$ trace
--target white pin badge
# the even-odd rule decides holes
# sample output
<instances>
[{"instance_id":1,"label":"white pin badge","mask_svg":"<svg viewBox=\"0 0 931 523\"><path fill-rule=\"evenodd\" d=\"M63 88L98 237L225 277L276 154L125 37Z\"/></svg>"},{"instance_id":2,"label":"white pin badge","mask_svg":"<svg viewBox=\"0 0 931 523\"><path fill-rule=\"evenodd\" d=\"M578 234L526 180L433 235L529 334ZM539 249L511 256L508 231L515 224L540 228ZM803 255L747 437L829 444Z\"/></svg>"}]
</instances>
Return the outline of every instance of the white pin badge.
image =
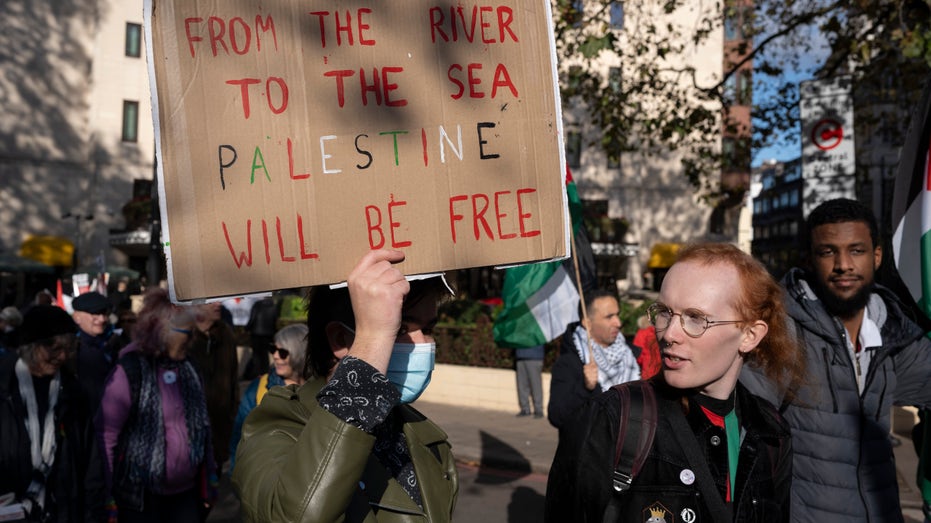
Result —
<instances>
[{"instance_id":1,"label":"white pin badge","mask_svg":"<svg viewBox=\"0 0 931 523\"><path fill-rule=\"evenodd\" d=\"M172 370L169 370L164 373L163 378L164 382L169 385L174 384L177 380L177 376L176 372Z\"/></svg>"},{"instance_id":2,"label":"white pin badge","mask_svg":"<svg viewBox=\"0 0 931 523\"><path fill-rule=\"evenodd\" d=\"M683 469L680 473L680 480L684 485L690 485L694 483L695 479L695 475L693 471L689 469Z\"/></svg>"}]
</instances>

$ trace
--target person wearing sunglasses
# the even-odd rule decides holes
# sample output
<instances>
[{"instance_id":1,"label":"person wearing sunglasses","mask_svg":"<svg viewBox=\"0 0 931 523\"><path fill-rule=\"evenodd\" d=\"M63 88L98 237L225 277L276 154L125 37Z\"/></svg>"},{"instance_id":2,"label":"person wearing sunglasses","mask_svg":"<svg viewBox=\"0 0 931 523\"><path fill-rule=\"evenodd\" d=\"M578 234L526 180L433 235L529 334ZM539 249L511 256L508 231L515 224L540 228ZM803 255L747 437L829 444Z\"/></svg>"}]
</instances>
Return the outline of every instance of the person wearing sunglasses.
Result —
<instances>
[{"instance_id":1,"label":"person wearing sunglasses","mask_svg":"<svg viewBox=\"0 0 931 523\"><path fill-rule=\"evenodd\" d=\"M268 351L271 355L273 364L269 372L258 377L251 381L244 392L239 404L230 442L230 475L235 465L235 455L241 436L243 423L250 412L261 402L268 390L275 386L302 385L305 381L303 375L308 328L305 324L292 324L281 329L273 336L273 342Z\"/></svg>"},{"instance_id":2,"label":"person wearing sunglasses","mask_svg":"<svg viewBox=\"0 0 931 523\"><path fill-rule=\"evenodd\" d=\"M662 356L662 372L643 384L656 394L656 431L646 459L626 491L616 492L613 476L620 422L631 419L621 408L620 396L610 389L587 403L560 442L550 471L546 497L545 520L582 522L659 520L692 521L787 522L792 460L790 431L774 406L749 392L737 380L743 365L754 365L780 382L802 379L799 352L792 331L788 330L780 287L759 262L730 244L697 244L684 248L664 279L658 299L649 309L649 316L655 328ZM641 427L634 421L627 429L628 436ZM610 507L613 517L604 517Z\"/></svg>"},{"instance_id":3,"label":"person wearing sunglasses","mask_svg":"<svg viewBox=\"0 0 931 523\"><path fill-rule=\"evenodd\" d=\"M77 326L67 312L52 305L35 305L26 312L19 330L20 344L16 352L0 356L0 498L7 501L4 505L7 515L19 520L67 522L80 521L103 521L105 495L102 465L93 435L92 416L89 402L76 377L70 370L75 355Z\"/></svg>"}]
</instances>

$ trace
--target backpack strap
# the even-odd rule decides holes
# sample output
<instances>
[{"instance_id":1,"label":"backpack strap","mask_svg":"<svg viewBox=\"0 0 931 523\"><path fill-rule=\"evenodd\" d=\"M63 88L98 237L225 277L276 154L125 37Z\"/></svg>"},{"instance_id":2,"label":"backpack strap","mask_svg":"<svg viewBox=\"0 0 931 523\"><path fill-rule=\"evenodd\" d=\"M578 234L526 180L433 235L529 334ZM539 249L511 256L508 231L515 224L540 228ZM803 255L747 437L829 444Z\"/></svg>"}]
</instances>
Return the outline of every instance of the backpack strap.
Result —
<instances>
[{"instance_id":1,"label":"backpack strap","mask_svg":"<svg viewBox=\"0 0 931 523\"><path fill-rule=\"evenodd\" d=\"M619 425L614 458L614 471L612 475L612 486L616 494L611 497L603 515L603 522L614 523L620 519L622 494L628 490L644 463L653 444L658 419L656 396L650 381L637 381L616 385L612 388L619 397Z\"/></svg>"},{"instance_id":2,"label":"backpack strap","mask_svg":"<svg viewBox=\"0 0 931 523\"><path fill-rule=\"evenodd\" d=\"M615 448L614 471L612 476L614 491L622 493L629 489L633 480L639 472L648 455L653 443L657 424L657 407L655 393L650 383L645 380L617 385L611 388L619 395L620 405L620 415L618 435Z\"/></svg>"},{"instance_id":3,"label":"backpack strap","mask_svg":"<svg viewBox=\"0 0 931 523\"><path fill-rule=\"evenodd\" d=\"M266 373L260 377L256 392L255 404L256 406L261 403L264 396L267 392L269 387L268 388L269 377L270 373Z\"/></svg>"}]
</instances>

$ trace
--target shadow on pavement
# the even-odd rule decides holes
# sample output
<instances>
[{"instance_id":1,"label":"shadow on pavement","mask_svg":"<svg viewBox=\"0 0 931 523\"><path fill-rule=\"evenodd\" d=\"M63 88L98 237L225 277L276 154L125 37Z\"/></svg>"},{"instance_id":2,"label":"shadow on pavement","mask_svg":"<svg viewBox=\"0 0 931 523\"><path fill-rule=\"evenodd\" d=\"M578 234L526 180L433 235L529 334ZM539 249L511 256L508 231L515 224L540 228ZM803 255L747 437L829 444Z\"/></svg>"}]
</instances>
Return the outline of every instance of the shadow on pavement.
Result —
<instances>
[{"instance_id":1,"label":"shadow on pavement","mask_svg":"<svg viewBox=\"0 0 931 523\"><path fill-rule=\"evenodd\" d=\"M219 494L219 498L207 518L207 522L212 523L240 523L242 520L240 514L240 503L233 491L229 475L225 473L220 476L220 482L218 490Z\"/></svg>"},{"instance_id":2,"label":"shadow on pavement","mask_svg":"<svg viewBox=\"0 0 931 523\"><path fill-rule=\"evenodd\" d=\"M480 431L481 445L481 459L479 467L479 475L475 483L490 485L506 483L530 474L532 470L531 463L514 447L484 431Z\"/></svg>"},{"instance_id":3,"label":"shadow on pavement","mask_svg":"<svg viewBox=\"0 0 931 523\"><path fill-rule=\"evenodd\" d=\"M511 500L507 507L508 523L536 523L542 521L543 519L545 497L532 488L524 486L521 486L516 488L512 494Z\"/></svg>"}]
</instances>

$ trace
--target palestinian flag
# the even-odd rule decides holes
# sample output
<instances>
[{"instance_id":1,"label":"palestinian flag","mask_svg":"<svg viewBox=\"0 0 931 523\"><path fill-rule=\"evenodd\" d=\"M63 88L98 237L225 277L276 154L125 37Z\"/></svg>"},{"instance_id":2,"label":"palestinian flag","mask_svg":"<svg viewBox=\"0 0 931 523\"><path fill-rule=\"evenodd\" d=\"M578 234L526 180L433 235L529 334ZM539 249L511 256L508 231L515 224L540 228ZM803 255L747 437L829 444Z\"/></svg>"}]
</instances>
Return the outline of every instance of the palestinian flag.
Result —
<instances>
[{"instance_id":1,"label":"palestinian flag","mask_svg":"<svg viewBox=\"0 0 931 523\"><path fill-rule=\"evenodd\" d=\"M912 121L901 153L892 208L892 222L896 228L893 237L893 248L896 266L901 277L919 308L927 317L931 318L931 154L931 82L926 88L917 111L913 112ZM921 438L914 442L919 454L919 464L917 474L917 483L925 503L931 503L931 431L927 425L931 417L926 410L922 415L924 430Z\"/></svg>"},{"instance_id":2,"label":"palestinian flag","mask_svg":"<svg viewBox=\"0 0 931 523\"><path fill-rule=\"evenodd\" d=\"M915 113L901 154L893 201L892 218L895 229L893 237L893 248L897 270L913 298L927 317L931 317L931 233L931 166L929 162L929 148L931 137L931 118L928 118L931 99L929 87L925 93L920 108L921 112Z\"/></svg>"},{"instance_id":3,"label":"palestinian flag","mask_svg":"<svg viewBox=\"0 0 931 523\"><path fill-rule=\"evenodd\" d=\"M523 265L505 270L502 294L504 308L496 318L493 332L495 341L499 347L512 348L526 348L544 344L560 336L569 324L579 320L578 312L580 296L575 280L575 271L572 257L566 260ZM579 261L579 268L583 283L583 292L595 286L594 258L582 222L582 208L575 184L567 168L567 193L575 248Z\"/></svg>"}]
</instances>

